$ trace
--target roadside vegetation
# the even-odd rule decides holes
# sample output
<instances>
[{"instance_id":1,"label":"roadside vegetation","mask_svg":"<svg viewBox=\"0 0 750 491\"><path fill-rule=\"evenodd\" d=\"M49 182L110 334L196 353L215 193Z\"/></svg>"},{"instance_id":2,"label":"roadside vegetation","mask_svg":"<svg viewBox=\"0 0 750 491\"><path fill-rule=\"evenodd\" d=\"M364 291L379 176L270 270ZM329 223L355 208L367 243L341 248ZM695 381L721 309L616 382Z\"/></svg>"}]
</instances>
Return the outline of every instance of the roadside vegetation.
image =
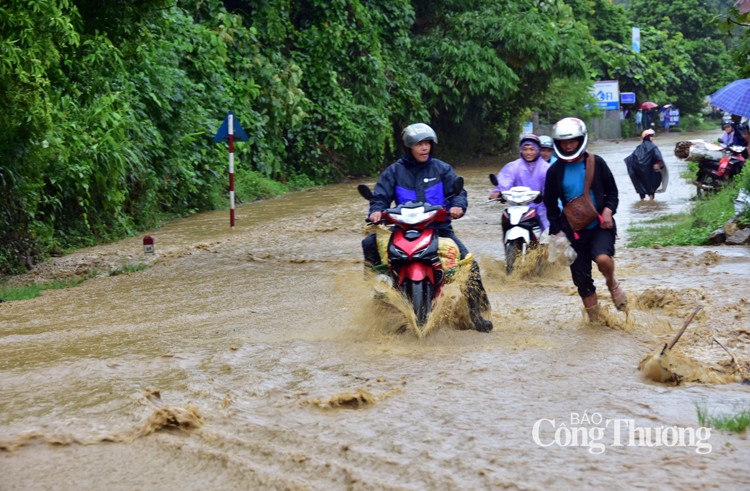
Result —
<instances>
[{"instance_id":1,"label":"roadside vegetation","mask_svg":"<svg viewBox=\"0 0 750 491\"><path fill-rule=\"evenodd\" d=\"M630 238L627 243L627 247L645 247L677 245L682 246L697 246L709 244L709 237L712 232L723 227L726 223L736 215L734 202L738 195L740 189L750 189L750 172L746 167L741 174L729 185L717 193L713 194L705 194L701 197L696 199L691 209L683 213L667 215L629 225L628 231ZM746 208L736 219L741 226L750 226L750 209Z\"/></svg>"},{"instance_id":2,"label":"roadside vegetation","mask_svg":"<svg viewBox=\"0 0 750 491\"><path fill-rule=\"evenodd\" d=\"M44 290L54 290L73 287L78 285L83 282L86 278L77 278L74 280L63 280L40 284L34 284L22 286L8 287L0 287L0 302L27 300L38 297Z\"/></svg>"},{"instance_id":3,"label":"roadside vegetation","mask_svg":"<svg viewBox=\"0 0 750 491\"><path fill-rule=\"evenodd\" d=\"M73 278L42 283L34 283L25 285L9 286L7 280L0 284L0 302L27 300L35 298L41 295L44 290L55 290L76 287L87 280L102 274L101 272L95 271L89 271L86 274ZM144 264L135 264L113 269L105 273L108 276L115 276L132 273L146 269L148 266Z\"/></svg>"},{"instance_id":4,"label":"roadside vegetation","mask_svg":"<svg viewBox=\"0 0 750 491\"><path fill-rule=\"evenodd\" d=\"M735 433L745 433L750 424L750 409L743 409L731 414L719 414L711 413L706 407L698 405L697 408L698 421L701 427L709 427L724 431Z\"/></svg>"}]
</instances>

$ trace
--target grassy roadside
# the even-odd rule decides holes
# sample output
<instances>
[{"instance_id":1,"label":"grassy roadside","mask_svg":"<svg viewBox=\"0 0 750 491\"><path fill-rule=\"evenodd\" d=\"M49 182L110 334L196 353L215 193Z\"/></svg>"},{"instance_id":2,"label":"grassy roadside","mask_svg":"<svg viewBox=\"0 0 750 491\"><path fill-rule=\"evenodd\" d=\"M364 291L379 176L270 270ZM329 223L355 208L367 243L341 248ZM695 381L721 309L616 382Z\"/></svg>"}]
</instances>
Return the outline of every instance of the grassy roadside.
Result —
<instances>
[{"instance_id":1,"label":"grassy roadside","mask_svg":"<svg viewBox=\"0 0 750 491\"><path fill-rule=\"evenodd\" d=\"M703 427L710 427L721 430L737 433L744 433L750 425L750 410L744 409L732 414L714 414L709 412L708 409L702 406L696 406L699 424Z\"/></svg>"},{"instance_id":2,"label":"grassy roadside","mask_svg":"<svg viewBox=\"0 0 750 491\"><path fill-rule=\"evenodd\" d=\"M0 283L0 302L15 301L32 299L38 297L44 290L52 290L75 287L87 280L99 274L93 273L86 276L46 283L35 283L27 285L9 287ZM148 266L144 264L121 267L107 272L107 276L116 276L122 274L126 274L146 269Z\"/></svg>"},{"instance_id":3,"label":"grassy roadside","mask_svg":"<svg viewBox=\"0 0 750 491\"><path fill-rule=\"evenodd\" d=\"M697 246L709 244L709 236L713 231L723 227L727 221L735 216L734 202L741 188L750 189L750 172L746 166L742 173L733 183L714 195L708 195L696 200L694 206L687 212L662 216L653 219L631 224L628 229L630 238L625 246L629 248L678 245L683 246ZM738 218L739 223L750 225L750 210L746 209Z\"/></svg>"}]
</instances>

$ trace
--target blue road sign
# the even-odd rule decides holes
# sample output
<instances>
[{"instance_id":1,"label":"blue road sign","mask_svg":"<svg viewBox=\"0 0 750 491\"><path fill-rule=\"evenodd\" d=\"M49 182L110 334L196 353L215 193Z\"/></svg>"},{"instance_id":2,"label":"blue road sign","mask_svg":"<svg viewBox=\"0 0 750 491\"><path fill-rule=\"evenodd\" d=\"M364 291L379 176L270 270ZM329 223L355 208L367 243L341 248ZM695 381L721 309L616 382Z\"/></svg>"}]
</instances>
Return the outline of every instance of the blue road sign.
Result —
<instances>
[{"instance_id":1,"label":"blue road sign","mask_svg":"<svg viewBox=\"0 0 750 491\"><path fill-rule=\"evenodd\" d=\"M229 111L214 138L214 142L228 141L229 131L228 123L229 115L233 115L233 125L234 141L248 141L248 136L236 116L234 116L232 111Z\"/></svg>"}]
</instances>

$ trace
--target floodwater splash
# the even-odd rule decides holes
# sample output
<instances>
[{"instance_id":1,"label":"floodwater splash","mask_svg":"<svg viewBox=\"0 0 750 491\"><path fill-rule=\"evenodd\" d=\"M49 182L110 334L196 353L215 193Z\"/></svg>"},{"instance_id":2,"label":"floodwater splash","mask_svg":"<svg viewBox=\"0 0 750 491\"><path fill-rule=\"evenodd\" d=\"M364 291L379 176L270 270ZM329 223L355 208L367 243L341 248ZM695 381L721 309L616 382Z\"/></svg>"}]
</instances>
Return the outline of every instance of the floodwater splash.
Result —
<instances>
[{"instance_id":1,"label":"floodwater splash","mask_svg":"<svg viewBox=\"0 0 750 491\"><path fill-rule=\"evenodd\" d=\"M712 367L706 366L676 350L657 350L644 358L639 364L638 369L646 379L656 382L674 385L679 385L685 383L722 384L741 382L743 377L738 373L731 371L723 372Z\"/></svg>"},{"instance_id":2,"label":"floodwater splash","mask_svg":"<svg viewBox=\"0 0 750 491\"><path fill-rule=\"evenodd\" d=\"M710 329L704 327L694 330L695 334L687 338L684 347L676 348L676 344L680 340L693 319L700 318L699 313L704 314L702 305L698 305L693 311L671 341L658 350L649 354L640 362L638 367L645 378L657 382L677 385L689 382L711 384L723 384L744 381L747 377L746 366L740 363L732 353L710 333ZM704 347L707 335L711 341L709 345L716 343L731 357L731 363L722 363L714 364L700 360L700 356L696 349ZM706 316L701 319L705 322Z\"/></svg>"},{"instance_id":3,"label":"floodwater splash","mask_svg":"<svg viewBox=\"0 0 750 491\"><path fill-rule=\"evenodd\" d=\"M468 306L463 292L471 270L467 267L458 269L444 286L441 294L435 301L431 312L424 324L420 325L414 312L411 302L397 289L379 279L377 275L369 274L359 275L359 280L349 276L338 283L347 289L347 299L358 298L362 307L361 312L357 317L357 325L374 336L400 334L409 332L421 340L440 329L467 330L471 325Z\"/></svg>"},{"instance_id":4,"label":"floodwater splash","mask_svg":"<svg viewBox=\"0 0 750 491\"><path fill-rule=\"evenodd\" d=\"M84 445L92 445L104 442L131 443L137 439L164 430L190 430L202 428L205 422L204 418L196 406L190 405L184 407L174 406L157 406L153 401L160 398L158 391L149 390L145 392L143 401L151 408L151 413L132 428L119 431L110 431L98 432L87 435L78 435L50 431L36 430L5 438L0 440L0 450L12 451L35 442L43 442L52 445L66 446L75 444Z\"/></svg>"},{"instance_id":5,"label":"floodwater splash","mask_svg":"<svg viewBox=\"0 0 750 491\"><path fill-rule=\"evenodd\" d=\"M333 396L321 398L315 398L302 401L302 405L310 405L322 409L361 409L372 406L390 397L395 394L402 392L403 388L399 387L392 388L380 395L373 394L370 390L361 387L351 391L346 391L335 394Z\"/></svg>"}]
</instances>

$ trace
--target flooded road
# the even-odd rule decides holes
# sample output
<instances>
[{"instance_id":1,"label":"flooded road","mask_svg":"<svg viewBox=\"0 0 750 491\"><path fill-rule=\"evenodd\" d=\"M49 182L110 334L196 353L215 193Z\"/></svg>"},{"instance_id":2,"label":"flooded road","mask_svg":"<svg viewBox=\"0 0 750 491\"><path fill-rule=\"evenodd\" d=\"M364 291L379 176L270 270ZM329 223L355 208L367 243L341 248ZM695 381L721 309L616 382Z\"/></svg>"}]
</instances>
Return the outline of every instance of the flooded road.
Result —
<instances>
[{"instance_id":1,"label":"flooded road","mask_svg":"<svg viewBox=\"0 0 750 491\"><path fill-rule=\"evenodd\" d=\"M641 202L631 186L623 161L638 141L598 142L590 146L610 164L620 189L616 265L632 307L628 316L613 309L602 276L594 276L606 309L604 325L586 324L567 268L549 265L541 274L505 276L500 238L500 206L484 201L492 188L486 175L499 169L499 162L454 163L466 180L470 203L467 215L455 223L456 232L478 258L493 309L494 332L487 334L442 328L425 339L393 334L393 325L372 300L372 287L363 281L360 243L366 204L356 193L356 182L325 187L238 207L236 229L230 230L228 212L207 213L175 221L156 231L156 254L144 256L140 236L109 245L81 250L41 266L19 281L57 279L95 272L102 273L75 288L47 291L38 299L0 304L0 489L565 489L748 488L750 448L745 437L699 427L696 407L723 414L750 408L750 394L718 340L741 361L750 360L750 255L745 247L625 249L627 223L686 209L695 190L680 174L686 165L673 157L674 142L687 136L675 134L656 139L670 169L670 188L653 203ZM643 378L638 362L670 340L696 305L704 306L674 350L681 385L661 384ZM142 263L145 270L111 276L106 272Z\"/></svg>"}]
</instances>

